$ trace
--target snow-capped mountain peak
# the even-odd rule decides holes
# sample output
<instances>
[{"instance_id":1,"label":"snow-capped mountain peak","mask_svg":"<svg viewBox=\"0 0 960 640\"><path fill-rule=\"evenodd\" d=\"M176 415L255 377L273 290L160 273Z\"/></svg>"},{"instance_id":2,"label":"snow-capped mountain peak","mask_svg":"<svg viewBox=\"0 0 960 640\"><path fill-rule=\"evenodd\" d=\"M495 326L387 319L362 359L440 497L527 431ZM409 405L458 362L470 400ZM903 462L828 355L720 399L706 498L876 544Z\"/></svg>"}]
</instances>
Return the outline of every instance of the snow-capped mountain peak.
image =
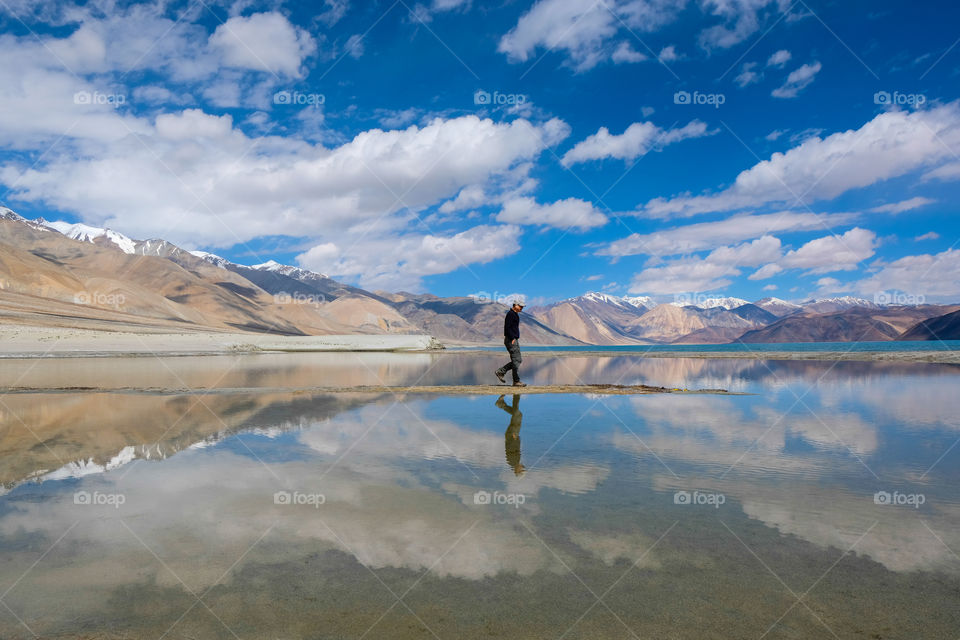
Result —
<instances>
[{"instance_id":1,"label":"snow-capped mountain peak","mask_svg":"<svg viewBox=\"0 0 960 640\"><path fill-rule=\"evenodd\" d=\"M624 302L621 298L598 292L588 292L579 297L579 299L592 302L596 302L616 305L619 306L623 306Z\"/></svg>"},{"instance_id":2,"label":"snow-capped mountain peak","mask_svg":"<svg viewBox=\"0 0 960 640\"><path fill-rule=\"evenodd\" d=\"M804 303L803 306L818 305L824 305L829 304L841 308L850 308L855 307L876 308L879 306L874 303L865 299L853 296L839 296L829 298L815 299Z\"/></svg>"},{"instance_id":3,"label":"snow-capped mountain peak","mask_svg":"<svg viewBox=\"0 0 960 640\"><path fill-rule=\"evenodd\" d=\"M289 265L284 265L272 260L268 260L267 262L253 266L250 268L262 271L268 271L277 273L300 280L306 279L329 278L324 274L315 272Z\"/></svg>"},{"instance_id":4,"label":"snow-capped mountain peak","mask_svg":"<svg viewBox=\"0 0 960 640\"><path fill-rule=\"evenodd\" d=\"M776 297L767 297L757 301L753 304L779 317L789 315L801 310L801 306L781 299Z\"/></svg>"},{"instance_id":5,"label":"snow-capped mountain peak","mask_svg":"<svg viewBox=\"0 0 960 640\"><path fill-rule=\"evenodd\" d=\"M841 296L837 297L810 300L803 302L802 306L805 311L817 313L835 313L844 311L855 308L868 309L876 309L880 308L878 305L865 299L852 296Z\"/></svg>"},{"instance_id":6,"label":"snow-capped mountain peak","mask_svg":"<svg viewBox=\"0 0 960 640\"><path fill-rule=\"evenodd\" d=\"M73 224L62 221L45 222L46 226L55 230L66 236L78 241L94 243L98 239L103 238L116 246L126 254L136 254L137 242L124 235L109 229L94 227L80 223Z\"/></svg>"},{"instance_id":7,"label":"snow-capped mountain peak","mask_svg":"<svg viewBox=\"0 0 960 640\"><path fill-rule=\"evenodd\" d=\"M198 250L193 251L188 252L194 256L221 268L225 268L233 263L215 254Z\"/></svg>"},{"instance_id":8,"label":"snow-capped mountain peak","mask_svg":"<svg viewBox=\"0 0 960 640\"><path fill-rule=\"evenodd\" d=\"M827 302L852 306L865 306L869 307L876 306L875 304L865 299L852 296L841 296L837 297L816 299L812 302L817 303Z\"/></svg>"},{"instance_id":9,"label":"snow-capped mountain peak","mask_svg":"<svg viewBox=\"0 0 960 640\"><path fill-rule=\"evenodd\" d=\"M653 308L657 304L648 296L637 296L633 297L625 296L616 296L600 292L588 292L584 294L570 299L570 301L587 302L606 304L632 311L640 310L645 311Z\"/></svg>"},{"instance_id":10,"label":"snow-capped mountain peak","mask_svg":"<svg viewBox=\"0 0 960 640\"><path fill-rule=\"evenodd\" d=\"M749 303L747 300L733 297L715 297L711 298L699 298L689 301L678 300L669 304L680 307L693 306L702 309L722 308L728 310L736 308Z\"/></svg>"},{"instance_id":11,"label":"snow-capped mountain peak","mask_svg":"<svg viewBox=\"0 0 960 640\"><path fill-rule=\"evenodd\" d=\"M267 262L260 264L256 265L252 265L251 268L259 270L274 271L281 271L285 266L273 260L268 260ZM295 267L287 267L288 269Z\"/></svg>"},{"instance_id":12,"label":"snow-capped mountain peak","mask_svg":"<svg viewBox=\"0 0 960 640\"><path fill-rule=\"evenodd\" d=\"M638 308L651 309L656 306L656 302L649 296L624 296L620 299L627 303Z\"/></svg>"},{"instance_id":13,"label":"snow-capped mountain peak","mask_svg":"<svg viewBox=\"0 0 960 640\"><path fill-rule=\"evenodd\" d=\"M24 221L25 219L21 216L8 208L0 206L0 219L14 220L19 221Z\"/></svg>"},{"instance_id":14,"label":"snow-capped mountain peak","mask_svg":"<svg viewBox=\"0 0 960 640\"><path fill-rule=\"evenodd\" d=\"M6 220L18 222L22 224L25 224L38 231L44 231L51 232L54 230L46 226L46 222L42 217L35 220L27 219L8 208L0 206L0 220Z\"/></svg>"},{"instance_id":15,"label":"snow-capped mountain peak","mask_svg":"<svg viewBox=\"0 0 960 640\"><path fill-rule=\"evenodd\" d=\"M786 301L777 297L766 297L754 303L759 306L761 302L762 303L766 304L786 306L793 307L799 307L799 305Z\"/></svg>"}]
</instances>

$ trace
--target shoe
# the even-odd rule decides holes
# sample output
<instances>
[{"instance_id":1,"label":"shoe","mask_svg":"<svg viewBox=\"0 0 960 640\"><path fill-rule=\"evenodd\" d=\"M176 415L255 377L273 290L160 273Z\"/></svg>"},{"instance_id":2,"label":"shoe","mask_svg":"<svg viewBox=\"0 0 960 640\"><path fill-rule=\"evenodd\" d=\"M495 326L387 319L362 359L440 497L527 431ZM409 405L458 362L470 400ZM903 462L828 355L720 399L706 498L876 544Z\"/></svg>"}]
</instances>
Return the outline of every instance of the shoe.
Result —
<instances>
[{"instance_id":1,"label":"shoe","mask_svg":"<svg viewBox=\"0 0 960 640\"><path fill-rule=\"evenodd\" d=\"M495 374L501 383L506 383L506 381L504 377L504 373L502 373L498 370L494 372L496 373Z\"/></svg>"},{"instance_id":2,"label":"shoe","mask_svg":"<svg viewBox=\"0 0 960 640\"><path fill-rule=\"evenodd\" d=\"M514 382L513 385L515 387L526 387L527 385L526 383L520 382Z\"/></svg>"}]
</instances>

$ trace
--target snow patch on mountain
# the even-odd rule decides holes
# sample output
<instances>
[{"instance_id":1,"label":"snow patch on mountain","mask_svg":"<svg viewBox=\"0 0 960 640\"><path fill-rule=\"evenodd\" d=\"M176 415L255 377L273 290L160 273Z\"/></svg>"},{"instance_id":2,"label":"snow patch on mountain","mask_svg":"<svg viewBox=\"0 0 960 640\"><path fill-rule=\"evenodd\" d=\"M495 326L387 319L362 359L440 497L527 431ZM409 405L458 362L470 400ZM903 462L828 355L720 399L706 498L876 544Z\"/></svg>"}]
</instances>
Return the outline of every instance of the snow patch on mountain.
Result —
<instances>
[{"instance_id":1,"label":"snow patch on mountain","mask_svg":"<svg viewBox=\"0 0 960 640\"><path fill-rule=\"evenodd\" d=\"M79 241L92 243L99 238L105 238L127 254L136 254L136 241L120 233L107 229L94 227L80 223L69 223L62 221L45 222L46 226L55 230L66 236Z\"/></svg>"}]
</instances>

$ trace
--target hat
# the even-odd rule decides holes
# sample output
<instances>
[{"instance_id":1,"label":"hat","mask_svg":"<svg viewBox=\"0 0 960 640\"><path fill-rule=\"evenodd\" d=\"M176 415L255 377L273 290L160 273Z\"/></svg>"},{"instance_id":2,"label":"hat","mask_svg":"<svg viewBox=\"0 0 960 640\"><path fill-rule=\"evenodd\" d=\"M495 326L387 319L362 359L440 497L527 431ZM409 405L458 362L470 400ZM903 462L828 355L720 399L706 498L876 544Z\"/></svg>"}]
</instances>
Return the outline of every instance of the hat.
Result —
<instances>
[{"instance_id":1,"label":"hat","mask_svg":"<svg viewBox=\"0 0 960 640\"><path fill-rule=\"evenodd\" d=\"M520 300L514 300L512 305L516 305L521 307L522 309L525 305L524 302Z\"/></svg>"}]
</instances>

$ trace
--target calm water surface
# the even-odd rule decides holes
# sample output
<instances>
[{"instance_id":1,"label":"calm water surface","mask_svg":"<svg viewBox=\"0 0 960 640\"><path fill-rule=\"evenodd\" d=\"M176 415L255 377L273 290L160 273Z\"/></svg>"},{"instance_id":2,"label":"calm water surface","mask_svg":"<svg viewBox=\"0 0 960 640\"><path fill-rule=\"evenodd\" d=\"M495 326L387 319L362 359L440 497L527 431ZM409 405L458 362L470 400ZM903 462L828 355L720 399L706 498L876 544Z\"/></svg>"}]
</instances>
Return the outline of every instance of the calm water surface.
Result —
<instances>
[{"instance_id":1,"label":"calm water surface","mask_svg":"<svg viewBox=\"0 0 960 640\"><path fill-rule=\"evenodd\" d=\"M925 364L527 356L524 378L531 384L617 382L744 391L743 396L457 396L326 394L285 390L325 385L491 383L502 354L306 354L194 358L9 361L0 370L0 387L107 387L115 391L7 393L0 405L0 638L956 638L960 633L960 368Z\"/></svg>"}]
</instances>

